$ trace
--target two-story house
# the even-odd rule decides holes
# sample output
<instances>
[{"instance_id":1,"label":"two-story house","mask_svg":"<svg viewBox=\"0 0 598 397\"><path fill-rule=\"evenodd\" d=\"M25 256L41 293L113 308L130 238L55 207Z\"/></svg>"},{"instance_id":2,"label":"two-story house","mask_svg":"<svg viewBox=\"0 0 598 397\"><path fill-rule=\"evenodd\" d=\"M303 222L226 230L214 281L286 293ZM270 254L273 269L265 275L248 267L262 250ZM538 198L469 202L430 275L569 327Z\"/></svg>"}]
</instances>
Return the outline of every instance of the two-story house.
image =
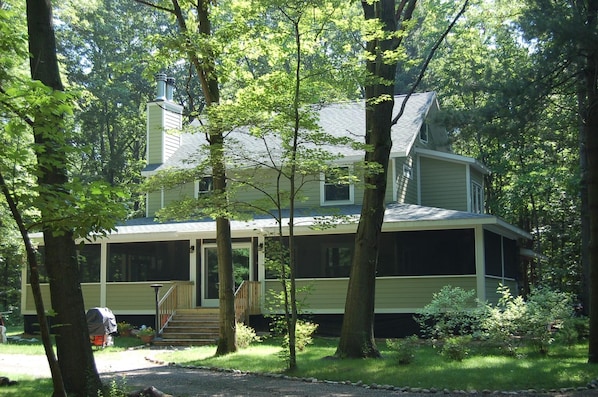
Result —
<instances>
[{"instance_id":1,"label":"two-story house","mask_svg":"<svg viewBox=\"0 0 598 397\"><path fill-rule=\"evenodd\" d=\"M532 238L528 233L484 212L484 175L491 171L474 159L450 152L447 131L435 121L439 106L435 92L413 94L408 101L403 115L392 129L393 146L390 160L386 206L376 284L376 337L392 336L413 329L412 313L430 302L433 293L448 285L475 290L480 300L497 301L496 286L501 282L517 292L520 241ZM147 194L146 217L129 221L107 237L82 248L82 286L86 307L109 307L119 319L152 325L156 311L153 284L160 283L160 322L165 324L179 309L212 308L219 306L215 222L209 219L159 223L153 218L156 211L184 197L195 198L211 190L211 178L207 175L191 183ZM305 304L313 320L320 324L320 331L334 333L340 329L355 235L364 188L359 182L338 186L321 173L305 184L295 217L295 229L298 258L297 281L299 286L311 286ZM265 269L266 240L276 234L278 224L269 216L257 215L250 221L231 221L236 275L247 281L239 291L239 314L253 325L262 325L267 291L280 289L280 282ZM172 81L159 76L157 99L147 104L147 165L143 172L146 177L168 168L188 167L190 159L201 155L198 148L206 144L203 134L182 133L182 107L172 101ZM323 106L319 111L319 124L323 131L335 136L350 134L358 138L365 136L364 100ZM363 152L347 146L336 151L343 156L334 162L351 173L353 164L363 160ZM334 228L313 228L319 215L325 217L332 206L353 221L340 221ZM22 305L27 324L35 323L33 298L24 272ZM237 200L259 200L259 193L249 190L238 193ZM403 96L396 96L395 114L402 103ZM255 152L254 143L247 141L242 144ZM49 293L45 284L44 293L49 302ZM268 172L264 169L263 178L268 179Z\"/></svg>"}]
</instances>

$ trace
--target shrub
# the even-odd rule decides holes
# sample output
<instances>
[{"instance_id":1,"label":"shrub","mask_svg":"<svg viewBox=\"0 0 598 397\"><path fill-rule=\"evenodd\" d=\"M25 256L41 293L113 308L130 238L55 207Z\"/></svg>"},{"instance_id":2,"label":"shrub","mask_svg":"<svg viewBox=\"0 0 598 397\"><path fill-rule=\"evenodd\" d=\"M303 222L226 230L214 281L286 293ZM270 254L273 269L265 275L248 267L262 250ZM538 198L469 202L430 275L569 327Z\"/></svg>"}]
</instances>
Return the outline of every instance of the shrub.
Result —
<instances>
[{"instance_id":1,"label":"shrub","mask_svg":"<svg viewBox=\"0 0 598 397\"><path fill-rule=\"evenodd\" d=\"M525 334L540 353L544 354L548 353L549 347L554 341L554 335L564 328L566 324L573 316L573 311L572 300L570 294L565 293L546 288L539 288L533 290L528 298L527 305L526 321L524 323L524 330Z\"/></svg>"},{"instance_id":2,"label":"shrub","mask_svg":"<svg viewBox=\"0 0 598 397\"><path fill-rule=\"evenodd\" d=\"M450 360L457 361L461 361L466 358L469 353L469 347L468 347L472 340L472 336L468 335L462 336L456 336L447 338L444 342L441 352L442 355Z\"/></svg>"},{"instance_id":3,"label":"shrub","mask_svg":"<svg viewBox=\"0 0 598 397\"><path fill-rule=\"evenodd\" d=\"M246 348L250 346L254 342L260 342L261 338L257 335L254 329L242 323L236 323L236 343L238 348Z\"/></svg>"},{"instance_id":4,"label":"shrub","mask_svg":"<svg viewBox=\"0 0 598 397\"><path fill-rule=\"evenodd\" d=\"M433 294L433 300L413 317L419 325L423 336L429 338L436 338L443 339L452 336L470 334L476 334L480 332L482 319L485 317L485 309L484 305L479 305L475 298L475 290L466 291L459 287L445 286L438 292Z\"/></svg>"},{"instance_id":5,"label":"shrub","mask_svg":"<svg viewBox=\"0 0 598 397\"><path fill-rule=\"evenodd\" d=\"M303 351L307 345L311 344L313 341L312 337L319 325L308 321L301 320L297 320L295 333L296 337L296 349L299 351ZM288 346L288 333L285 337L285 346Z\"/></svg>"},{"instance_id":6,"label":"shrub","mask_svg":"<svg viewBox=\"0 0 598 397\"><path fill-rule=\"evenodd\" d=\"M524 318L526 314L526 306L525 302L521 296L515 297L512 296L508 287L499 284L497 291L501 296L497 305L493 306L487 305L489 315L483 320L483 327L489 340L497 344L498 347L510 355L515 355L520 346L521 340L519 337L522 331Z\"/></svg>"},{"instance_id":7,"label":"shrub","mask_svg":"<svg viewBox=\"0 0 598 397\"><path fill-rule=\"evenodd\" d=\"M568 321L572 318L573 312L570 295L546 288L541 288L533 290L525 302L521 296L513 297L508 287L499 284L498 291L501 295L498 305L494 307L488 306L489 316L485 319L484 324L488 337L510 354L514 354L519 346L525 342L529 343L543 354L547 353L556 333L560 332L565 328Z\"/></svg>"},{"instance_id":8,"label":"shrub","mask_svg":"<svg viewBox=\"0 0 598 397\"><path fill-rule=\"evenodd\" d=\"M415 354L417 349L418 343L418 337L415 335L414 335L401 339L396 339L392 340L388 339L386 342L388 347L392 350L397 352L398 363L403 365L410 364L415 358Z\"/></svg>"}]
</instances>

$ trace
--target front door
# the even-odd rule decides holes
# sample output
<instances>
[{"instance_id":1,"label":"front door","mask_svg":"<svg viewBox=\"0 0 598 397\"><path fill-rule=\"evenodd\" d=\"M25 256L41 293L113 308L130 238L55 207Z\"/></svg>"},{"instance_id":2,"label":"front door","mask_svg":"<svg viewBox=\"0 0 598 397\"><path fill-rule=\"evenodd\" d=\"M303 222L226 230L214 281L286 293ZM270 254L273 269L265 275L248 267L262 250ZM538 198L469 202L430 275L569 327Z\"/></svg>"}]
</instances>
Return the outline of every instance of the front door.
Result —
<instances>
[{"instance_id":1,"label":"front door","mask_svg":"<svg viewBox=\"0 0 598 397\"><path fill-rule=\"evenodd\" d=\"M202 265L202 284L203 282L202 306L207 307L218 307L219 301L218 296L219 286L217 249L216 245L204 245ZM244 280L250 280L253 273L252 266L251 243L233 243L232 248L233 268L233 272L236 290Z\"/></svg>"}]
</instances>

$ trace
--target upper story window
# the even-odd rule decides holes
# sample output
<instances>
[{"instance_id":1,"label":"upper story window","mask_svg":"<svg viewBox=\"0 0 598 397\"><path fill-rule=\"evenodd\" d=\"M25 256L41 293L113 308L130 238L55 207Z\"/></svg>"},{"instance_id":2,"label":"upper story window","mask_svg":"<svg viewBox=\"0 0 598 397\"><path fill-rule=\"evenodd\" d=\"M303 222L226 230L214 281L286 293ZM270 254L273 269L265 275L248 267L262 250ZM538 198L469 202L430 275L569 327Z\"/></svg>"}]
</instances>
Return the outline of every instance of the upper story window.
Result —
<instances>
[{"instance_id":1,"label":"upper story window","mask_svg":"<svg viewBox=\"0 0 598 397\"><path fill-rule=\"evenodd\" d=\"M197 184L197 190L198 196L202 194L205 194L213 191L213 181L212 176L205 176L196 182Z\"/></svg>"},{"instance_id":2,"label":"upper story window","mask_svg":"<svg viewBox=\"0 0 598 397\"><path fill-rule=\"evenodd\" d=\"M483 189L482 185L476 182L471 182L471 212L480 214L484 213L484 198Z\"/></svg>"},{"instance_id":3,"label":"upper story window","mask_svg":"<svg viewBox=\"0 0 598 397\"><path fill-rule=\"evenodd\" d=\"M419 138L421 142L426 143L428 142L429 132L429 127L428 123L424 122L423 122L420 128Z\"/></svg>"},{"instance_id":4,"label":"upper story window","mask_svg":"<svg viewBox=\"0 0 598 397\"><path fill-rule=\"evenodd\" d=\"M353 204L354 198L354 185L350 183L347 177L350 176L351 171L349 166L341 166L329 171L322 177L321 196L321 204L324 205L349 204Z\"/></svg>"}]
</instances>

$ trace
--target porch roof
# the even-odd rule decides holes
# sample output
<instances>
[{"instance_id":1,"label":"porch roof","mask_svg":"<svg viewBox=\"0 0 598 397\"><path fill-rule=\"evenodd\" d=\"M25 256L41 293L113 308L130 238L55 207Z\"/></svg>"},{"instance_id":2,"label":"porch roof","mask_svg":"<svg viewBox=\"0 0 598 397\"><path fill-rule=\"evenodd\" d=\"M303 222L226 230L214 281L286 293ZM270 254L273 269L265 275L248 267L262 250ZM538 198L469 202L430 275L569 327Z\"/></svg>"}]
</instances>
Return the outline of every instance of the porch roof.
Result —
<instances>
[{"instance_id":1,"label":"porch roof","mask_svg":"<svg viewBox=\"0 0 598 397\"><path fill-rule=\"evenodd\" d=\"M470 227L476 225L482 225L487 229L511 238L532 238L528 233L492 215L481 214L408 204L398 204L394 203L387 205L384 218L383 231L420 230ZM110 239L132 240L137 235L145 235L144 239L154 235L183 235L194 234L206 238L215 238L216 222L211 219L177 222L159 222L153 218L139 218L127 221L124 225L118 226L116 231L110 235ZM322 234L352 232L356 230L361 210L360 205L338 207L334 213L325 213L305 210L295 212L295 229L298 234ZM233 235L243 235L271 234L277 230L277 224L273 217L261 215L246 221L231 220L231 228ZM289 222L288 210L283 215L283 224L285 229ZM327 226L335 226L334 228L326 227L317 228L318 225Z\"/></svg>"}]
</instances>

